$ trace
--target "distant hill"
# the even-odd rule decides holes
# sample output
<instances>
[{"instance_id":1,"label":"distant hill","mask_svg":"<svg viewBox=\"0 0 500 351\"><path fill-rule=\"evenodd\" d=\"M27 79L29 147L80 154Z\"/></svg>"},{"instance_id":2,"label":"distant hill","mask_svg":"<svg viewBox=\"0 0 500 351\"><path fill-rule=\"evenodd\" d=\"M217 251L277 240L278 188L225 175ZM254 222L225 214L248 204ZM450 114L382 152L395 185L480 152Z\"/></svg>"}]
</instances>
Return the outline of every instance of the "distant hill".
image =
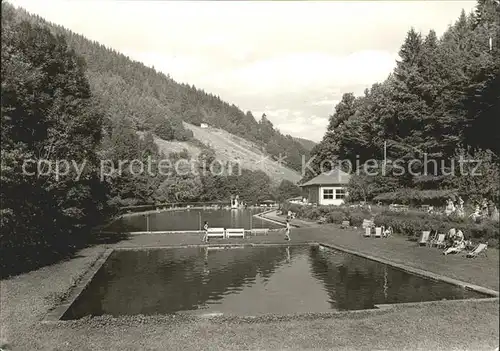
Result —
<instances>
[{"instance_id":1,"label":"distant hill","mask_svg":"<svg viewBox=\"0 0 500 351\"><path fill-rule=\"evenodd\" d=\"M301 144L303 148L309 151L311 151L316 144L317 146L317 143L313 141L307 139L295 137L294 139Z\"/></svg>"}]
</instances>

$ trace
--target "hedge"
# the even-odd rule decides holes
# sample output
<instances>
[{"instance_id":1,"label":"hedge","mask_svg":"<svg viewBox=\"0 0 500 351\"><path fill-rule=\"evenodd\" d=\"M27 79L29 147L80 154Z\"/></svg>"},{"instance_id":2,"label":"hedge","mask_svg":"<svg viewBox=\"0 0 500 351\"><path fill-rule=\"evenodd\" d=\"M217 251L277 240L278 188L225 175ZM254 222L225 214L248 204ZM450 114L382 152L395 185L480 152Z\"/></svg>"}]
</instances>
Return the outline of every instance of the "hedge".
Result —
<instances>
[{"instance_id":1,"label":"hedge","mask_svg":"<svg viewBox=\"0 0 500 351\"><path fill-rule=\"evenodd\" d=\"M356 208L351 208L344 206L320 206L314 207L286 203L281 207L285 213L289 210L296 213L297 217L316 221L321 217L325 217L327 223L341 224L343 220L349 220L351 225L357 227L361 226L363 220L373 218L375 225L388 227L391 226L395 232L413 238L418 238L423 230L435 229L445 234L449 229L454 228L462 230L467 240L480 241L484 242L488 241L489 245L493 247L498 247L500 232L500 227L499 222L494 222L489 220L485 220L478 224L471 222L469 218L462 218L455 216L444 216L437 214L430 214L418 211L394 212L387 210L376 213L371 213L367 210Z\"/></svg>"},{"instance_id":2,"label":"hedge","mask_svg":"<svg viewBox=\"0 0 500 351\"><path fill-rule=\"evenodd\" d=\"M441 202L451 197L454 198L458 195L458 189L440 190L423 190L407 189L403 189L403 190L380 194L374 197L373 201L407 203L418 203Z\"/></svg>"}]
</instances>

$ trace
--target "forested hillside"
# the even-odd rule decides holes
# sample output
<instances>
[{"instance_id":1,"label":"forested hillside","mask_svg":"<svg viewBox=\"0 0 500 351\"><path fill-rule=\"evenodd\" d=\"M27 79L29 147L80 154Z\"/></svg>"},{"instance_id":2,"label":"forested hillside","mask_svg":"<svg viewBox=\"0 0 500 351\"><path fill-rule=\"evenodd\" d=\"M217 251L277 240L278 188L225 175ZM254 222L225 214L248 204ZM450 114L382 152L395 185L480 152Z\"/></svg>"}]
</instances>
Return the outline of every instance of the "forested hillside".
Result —
<instances>
[{"instance_id":1,"label":"forested hillside","mask_svg":"<svg viewBox=\"0 0 500 351\"><path fill-rule=\"evenodd\" d=\"M302 138L295 138L295 140L299 142L305 149L311 151L316 145L316 143L310 140Z\"/></svg>"},{"instance_id":2,"label":"forested hillside","mask_svg":"<svg viewBox=\"0 0 500 351\"><path fill-rule=\"evenodd\" d=\"M0 270L3 275L50 253L64 251L75 245L91 227L101 222L107 216L107 184L99 180L99 169L98 151L100 147L103 116L95 105L81 59L69 50L63 38L53 36L48 29L34 26L27 22L15 22L15 12L2 4L2 23L1 74L2 78L1 171ZM64 160L85 166L81 173L74 168L68 169L66 176L58 179L51 174L57 160ZM44 160L40 168L35 164L39 160Z\"/></svg>"},{"instance_id":3,"label":"forested hillside","mask_svg":"<svg viewBox=\"0 0 500 351\"><path fill-rule=\"evenodd\" d=\"M192 132L184 127L183 120L194 107L213 105L212 124L244 133L246 124L257 129L261 148L276 147L281 141L289 152L293 145L290 137L281 136L264 117L261 124L217 98L186 86L179 85L169 78L119 54L54 25L48 25L41 19L2 2L2 57L1 75L2 79L1 171L0 271L7 274L23 269L25 264L36 266L40 258L47 258L49 253L58 255L86 243L91 228L103 222L120 206L141 203L227 200L236 193L245 202L252 203L297 191L296 185L284 182L278 188L266 173L260 170L232 169L227 163L213 169L208 166L216 158L214 150L192 137ZM195 161L187 173L172 169L166 173L159 173L158 163L169 160L174 165L182 158L186 164ZM200 152L191 156L184 150L164 150L163 143L188 141Z\"/></svg>"},{"instance_id":4,"label":"forested hillside","mask_svg":"<svg viewBox=\"0 0 500 351\"><path fill-rule=\"evenodd\" d=\"M401 188L430 189L458 188L463 195L472 200L482 196L497 201L499 188L500 124L500 8L499 1L489 0L478 0L476 12L468 15L463 12L456 22L439 39L433 30L424 35L411 28L399 52L400 59L392 74L383 82L375 84L361 96L345 93L330 119L328 129L322 141L311 151L316 157L314 168L319 172L321 162L327 160L350 160L355 170L357 159L361 165L369 159L382 160L386 141L388 160L400 160L400 165L414 174L399 175L395 166L388 164L386 175L363 177L363 170L351 190L351 199L371 199L377 194ZM472 170L479 162L464 164L466 172L459 172L459 158L482 161L476 173L481 172L482 176L471 176ZM424 154L427 160L436 160L436 164L430 161L425 169ZM309 171L304 180L310 179L315 173ZM455 161L455 170L450 168ZM410 163L415 159L423 161Z\"/></svg>"},{"instance_id":5,"label":"forested hillside","mask_svg":"<svg viewBox=\"0 0 500 351\"><path fill-rule=\"evenodd\" d=\"M63 27L47 22L39 16L30 15L22 9L18 9L18 16L31 22L49 26L53 33L63 35L71 48L86 61L86 72L91 88L99 102L106 110L106 118L114 122L126 118L130 120L131 127L141 131L150 131L165 140L189 140L193 134L183 128L181 121L197 125L204 122L261 145L264 150L272 155L286 154L289 168L301 171L301 155L309 156L308 150L290 136L281 134L267 118L257 121L251 112L243 112L236 106L223 101L219 97L192 86L178 83L166 75L131 59L122 54L90 40Z\"/></svg>"}]
</instances>

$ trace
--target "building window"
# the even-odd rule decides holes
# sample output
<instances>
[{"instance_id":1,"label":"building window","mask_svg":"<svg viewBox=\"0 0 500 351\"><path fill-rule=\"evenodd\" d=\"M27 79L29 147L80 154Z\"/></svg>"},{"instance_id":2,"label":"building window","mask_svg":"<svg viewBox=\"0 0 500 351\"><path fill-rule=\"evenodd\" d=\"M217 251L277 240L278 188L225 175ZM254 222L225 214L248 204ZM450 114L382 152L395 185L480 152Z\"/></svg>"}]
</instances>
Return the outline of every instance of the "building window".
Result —
<instances>
[{"instance_id":1,"label":"building window","mask_svg":"<svg viewBox=\"0 0 500 351\"><path fill-rule=\"evenodd\" d=\"M335 194L335 198L338 199L344 199L346 196L346 192L344 188L338 188L337 190L336 188Z\"/></svg>"},{"instance_id":2,"label":"building window","mask_svg":"<svg viewBox=\"0 0 500 351\"><path fill-rule=\"evenodd\" d=\"M323 199L334 199L334 189L324 189L323 192Z\"/></svg>"}]
</instances>

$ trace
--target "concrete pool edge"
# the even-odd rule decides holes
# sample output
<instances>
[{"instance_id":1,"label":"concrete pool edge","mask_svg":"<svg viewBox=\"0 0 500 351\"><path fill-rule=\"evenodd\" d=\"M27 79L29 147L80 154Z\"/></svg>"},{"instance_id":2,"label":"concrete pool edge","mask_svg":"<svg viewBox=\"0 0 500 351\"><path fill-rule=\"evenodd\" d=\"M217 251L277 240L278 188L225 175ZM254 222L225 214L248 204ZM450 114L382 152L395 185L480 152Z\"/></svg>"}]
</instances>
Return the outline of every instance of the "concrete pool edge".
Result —
<instances>
[{"instance_id":1,"label":"concrete pool edge","mask_svg":"<svg viewBox=\"0 0 500 351\"><path fill-rule=\"evenodd\" d=\"M286 243L250 243L228 243L206 244L190 244L150 246L122 246L113 250L118 251L126 251L124 250L133 251L163 249L195 248L199 248L226 249L234 248L235 249L239 248L262 247L277 246L282 247L307 246L319 246L319 244L315 242L308 242Z\"/></svg>"},{"instance_id":2,"label":"concrete pool edge","mask_svg":"<svg viewBox=\"0 0 500 351\"><path fill-rule=\"evenodd\" d=\"M204 230L172 230L170 231L136 231L124 232L124 234L131 235L156 235L177 234L193 234L200 235L204 234ZM265 230L268 232L273 232L282 231L284 228L255 228L253 229L245 229L245 236L256 236L251 231L256 231ZM107 232L115 234L118 232ZM106 233L105 231L100 233ZM247 232L251 232L248 235Z\"/></svg>"},{"instance_id":3,"label":"concrete pool edge","mask_svg":"<svg viewBox=\"0 0 500 351\"><path fill-rule=\"evenodd\" d=\"M42 320L42 323L60 322L67 311L89 284L91 282L95 275L106 261L115 249L111 248L108 248L99 254L88 268L83 274L81 279L77 282L75 286L70 286L68 289L68 295L60 304L56 305L53 309L49 310Z\"/></svg>"},{"instance_id":4,"label":"concrete pool edge","mask_svg":"<svg viewBox=\"0 0 500 351\"><path fill-rule=\"evenodd\" d=\"M279 221L274 219L271 219L265 216L265 215L270 213L272 212L276 212L276 209L272 209L272 210L265 211L260 213L255 214L252 216L263 220L266 221L280 225L284 227L286 224L286 222ZM291 226L296 228L300 228L301 227L295 224L290 224Z\"/></svg>"},{"instance_id":5,"label":"concrete pool edge","mask_svg":"<svg viewBox=\"0 0 500 351\"><path fill-rule=\"evenodd\" d=\"M321 243L316 243L319 245L327 248L336 250L381 263L393 267L400 269L409 273L431 279L448 283L486 295L488 295L493 298L499 298L500 294L498 291L452 278L417 268L398 263L382 258L370 255L342 247L338 245Z\"/></svg>"},{"instance_id":6,"label":"concrete pool edge","mask_svg":"<svg viewBox=\"0 0 500 351\"><path fill-rule=\"evenodd\" d=\"M445 303L479 303L493 301L499 301L499 295L497 291L451 278L386 260L361 253L338 246L315 242L279 243L245 243L239 244L235 243L227 244L188 244L153 246L137 246L108 248L98 255L75 286L68 288L69 292L66 298L47 313L41 323L66 323L78 320L62 320L65 314L91 282L95 275L114 251L134 251L158 249L201 248L224 249L240 249L254 247L278 246L283 247L306 246L316 246L343 252L374 261L429 279L445 282L489 296L484 298L456 299L435 301L409 302L390 304L377 304L375 308L359 310L336 311L287 314L283 315L266 314L253 316L240 316L228 314L222 315L207 314L203 315L175 314L192 320L202 318L229 320L274 321L319 319L332 318L340 316L351 316L363 314L381 313L393 310L399 307L411 307ZM136 316L122 316L114 317L110 316L115 320L132 318ZM146 318L155 318L155 314Z\"/></svg>"}]
</instances>

